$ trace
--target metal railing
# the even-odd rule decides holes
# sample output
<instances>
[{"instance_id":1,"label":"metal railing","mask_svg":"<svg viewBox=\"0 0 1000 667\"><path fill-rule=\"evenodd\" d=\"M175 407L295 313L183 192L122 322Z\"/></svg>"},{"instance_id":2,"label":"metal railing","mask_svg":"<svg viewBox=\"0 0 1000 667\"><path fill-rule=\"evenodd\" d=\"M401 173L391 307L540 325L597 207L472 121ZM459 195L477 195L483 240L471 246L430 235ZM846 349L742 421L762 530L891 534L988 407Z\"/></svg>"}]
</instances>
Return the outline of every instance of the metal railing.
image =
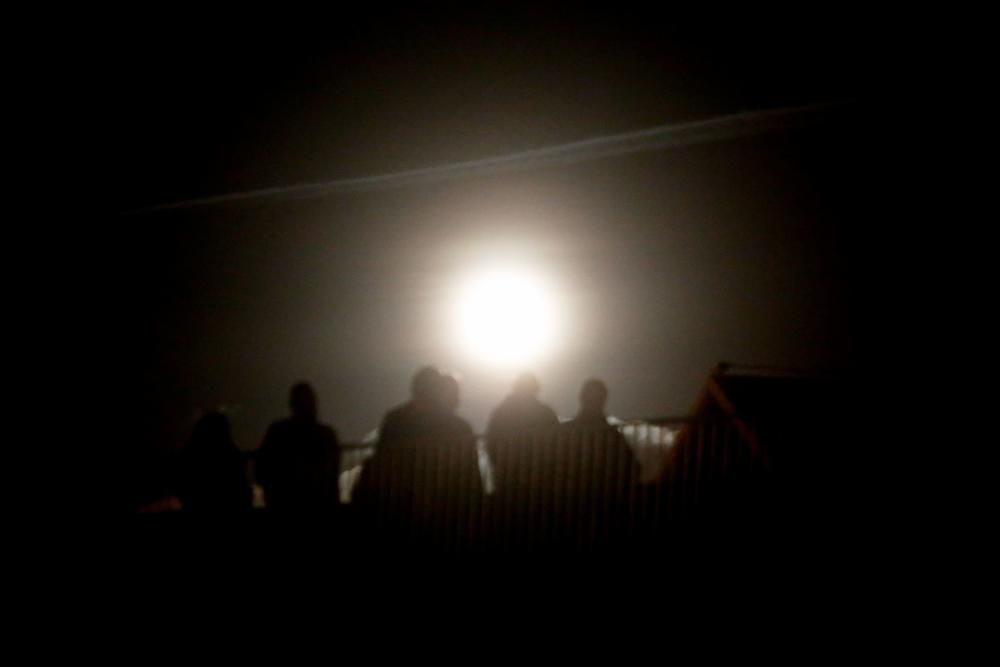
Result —
<instances>
[{"instance_id":1,"label":"metal railing","mask_svg":"<svg viewBox=\"0 0 1000 667\"><path fill-rule=\"evenodd\" d=\"M767 518L773 508L774 477L761 444L747 437L747 427L719 410L707 409L697 417L613 421L613 426L587 428L564 425L503 438L449 441L447 437L426 439L422 442L398 442L380 449L370 443L348 443L341 446L339 484L341 504L312 514L319 517L334 509L338 518L328 526L340 539L361 549L387 541L448 551L511 551L553 548L592 550L606 547L663 543L675 528L691 520ZM255 506L266 507L258 486Z\"/></svg>"},{"instance_id":2,"label":"metal railing","mask_svg":"<svg viewBox=\"0 0 1000 667\"><path fill-rule=\"evenodd\" d=\"M347 467L340 475L342 499L349 499L363 538L390 539L448 549L483 548L504 550L554 546L581 549L659 540L675 523L698 518L745 518L766 509L760 504L767 486L767 466L731 421L723 418L681 418L617 422L614 428L586 429L561 427L488 442L483 436L475 443L436 443L378 452L370 445L347 445L343 452L369 456L363 464Z\"/></svg>"}]
</instances>

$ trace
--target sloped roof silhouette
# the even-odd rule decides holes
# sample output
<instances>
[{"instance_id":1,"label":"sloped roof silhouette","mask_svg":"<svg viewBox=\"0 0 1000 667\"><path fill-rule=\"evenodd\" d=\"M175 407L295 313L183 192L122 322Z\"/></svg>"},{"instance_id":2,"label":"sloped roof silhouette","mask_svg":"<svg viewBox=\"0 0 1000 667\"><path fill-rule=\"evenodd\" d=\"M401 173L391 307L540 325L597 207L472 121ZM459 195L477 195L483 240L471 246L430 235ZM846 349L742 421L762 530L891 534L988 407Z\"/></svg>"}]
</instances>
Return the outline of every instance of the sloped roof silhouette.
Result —
<instances>
[{"instance_id":1,"label":"sloped roof silhouette","mask_svg":"<svg viewBox=\"0 0 1000 667\"><path fill-rule=\"evenodd\" d=\"M663 481L675 487L692 504L704 503L711 488L727 490L766 489L769 510L798 512L834 497L845 466L858 463L857 453L850 448L849 425L844 418L848 395L839 379L815 374L721 363L712 371L691 410L691 417L681 426L670 460L665 467ZM731 494L727 501L726 513L744 501Z\"/></svg>"}]
</instances>

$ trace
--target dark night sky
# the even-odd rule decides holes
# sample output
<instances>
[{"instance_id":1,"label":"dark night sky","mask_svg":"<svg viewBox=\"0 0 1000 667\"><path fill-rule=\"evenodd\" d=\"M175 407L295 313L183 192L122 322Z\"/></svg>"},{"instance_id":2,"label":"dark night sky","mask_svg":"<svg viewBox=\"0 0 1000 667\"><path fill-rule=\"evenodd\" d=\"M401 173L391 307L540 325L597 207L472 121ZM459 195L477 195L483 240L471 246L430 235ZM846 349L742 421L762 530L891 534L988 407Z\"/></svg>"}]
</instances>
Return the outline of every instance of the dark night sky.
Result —
<instances>
[{"instance_id":1,"label":"dark night sky","mask_svg":"<svg viewBox=\"0 0 1000 667\"><path fill-rule=\"evenodd\" d=\"M166 447L182 441L197 410L219 404L240 406L232 417L239 446L255 448L268 422L284 414L286 389L299 378L312 380L320 393L322 415L350 439L360 438L388 407L405 399L411 371L427 361L458 369L465 377L463 413L480 429L487 411L505 391L511 377L470 366L449 348L438 313L449 284L478 258L502 247L554 277L574 315L560 352L539 367L545 397L562 414L572 413L577 384L588 375L604 376L611 388L610 411L622 417L686 412L708 371L720 360L833 370L853 369L859 362L858 239L864 236L869 179L862 152L861 121L871 58L862 22L825 15L730 15L725 24L652 16L525 15L502 20L379 13L327 18L143 16L102 42L98 89L112 137L111 173L102 192L108 211L100 259L113 326L109 343L121 366L135 443ZM647 127L757 109L849 100L856 103L809 128L663 151L380 192L344 194L300 201L266 201L125 217L120 210L226 192L368 175L491 156Z\"/></svg>"}]
</instances>

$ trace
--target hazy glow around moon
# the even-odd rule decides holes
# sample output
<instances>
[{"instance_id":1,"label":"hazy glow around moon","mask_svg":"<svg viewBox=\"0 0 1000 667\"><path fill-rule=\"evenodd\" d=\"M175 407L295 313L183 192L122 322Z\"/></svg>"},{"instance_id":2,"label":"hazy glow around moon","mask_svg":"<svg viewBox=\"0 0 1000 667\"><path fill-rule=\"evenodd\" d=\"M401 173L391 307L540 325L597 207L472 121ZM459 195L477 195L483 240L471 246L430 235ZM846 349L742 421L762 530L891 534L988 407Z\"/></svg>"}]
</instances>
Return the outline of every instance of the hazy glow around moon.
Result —
<instances>
[{"instance_id":1,"label":"hazy glow around moon","mask_svg":"<svg viewBox=\"0 0 1000 667\"><path fill-rule=\"evenodd\" d=\"M459 343L467 354L480 362L499 367L525 367L537 362L552 349L556 333L556 305L545 282L528 271L513 267L501 267L484 270L471 276L461 286L455 308L456 328Z\"/></svg>"}]
</instances>

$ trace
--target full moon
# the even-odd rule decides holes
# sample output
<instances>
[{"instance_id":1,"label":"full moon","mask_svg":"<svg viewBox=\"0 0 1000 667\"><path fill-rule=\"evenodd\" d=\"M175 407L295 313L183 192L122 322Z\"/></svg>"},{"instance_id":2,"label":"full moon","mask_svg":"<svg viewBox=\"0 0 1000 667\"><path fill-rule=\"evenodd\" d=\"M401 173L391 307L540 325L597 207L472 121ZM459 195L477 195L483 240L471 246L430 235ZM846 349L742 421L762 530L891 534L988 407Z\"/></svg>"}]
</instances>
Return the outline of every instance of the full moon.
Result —
<instances>
[{"instance_id":1,"label":"full moon","mask_svg":"<svg viewBox=\"0 0 1000 667\"><path fill-rule=\"evenodd\" d=\"M477 361L491 366L507 368L525 367L540 361L545 354L550 353L556 334L556 305L544 280L526 269L504 267L488 269L472 275L463 282L456 301L454 313L458 342L466 353Z\"/></svg>"}]
</instances>

